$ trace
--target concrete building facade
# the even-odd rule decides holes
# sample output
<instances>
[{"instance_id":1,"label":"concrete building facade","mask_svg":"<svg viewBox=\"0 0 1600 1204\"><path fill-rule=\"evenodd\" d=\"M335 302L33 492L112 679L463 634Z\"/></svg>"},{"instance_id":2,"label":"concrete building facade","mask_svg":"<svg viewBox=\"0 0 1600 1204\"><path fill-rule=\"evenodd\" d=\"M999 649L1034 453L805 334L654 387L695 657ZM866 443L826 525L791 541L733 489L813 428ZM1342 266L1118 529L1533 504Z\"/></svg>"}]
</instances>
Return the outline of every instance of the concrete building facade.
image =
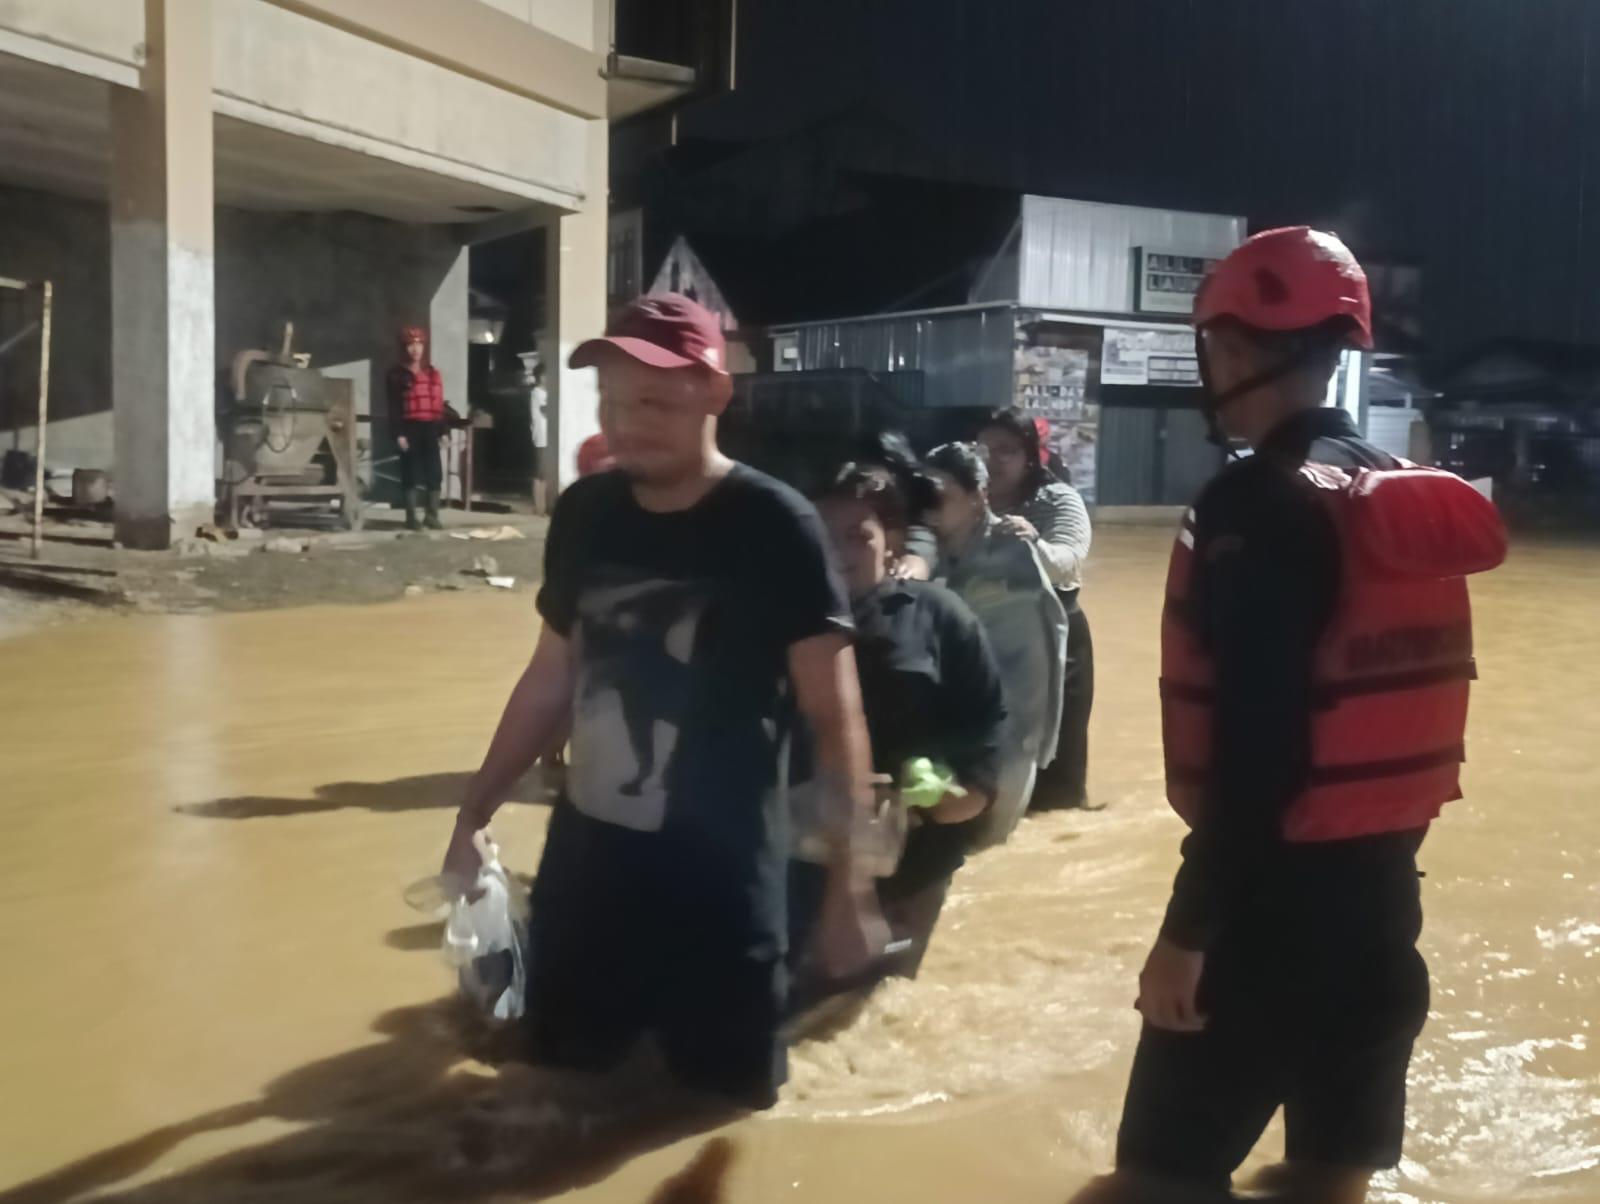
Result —
<instances>
[{"instance_id":1,"label":"concrete building facade","mask_svg":"<svg viewBox=\"0 0 1600 1204\"><path fill-rule=\"evenodd\" d=\"M381 387L401 324L427 324L449 397L466 400L469 247L478 242L539 226L546 230L546 361L563 363L572 344L602 328L605 316L608 119L638 96L618 98L610 0L0 0L0 276L55 281L56 314L47 466L111 468L119 538L130 546L162 547L211 517L215 499L218 376L236 350L273 345L286 320L315 365L353 381L358 411L371 414L373 446L384 444ZM551 371L552 465L559 485L597 420L592 374ZM4 446L30 449L35 436L24 402L0 398Z\"/></svg>"}]
</instances>

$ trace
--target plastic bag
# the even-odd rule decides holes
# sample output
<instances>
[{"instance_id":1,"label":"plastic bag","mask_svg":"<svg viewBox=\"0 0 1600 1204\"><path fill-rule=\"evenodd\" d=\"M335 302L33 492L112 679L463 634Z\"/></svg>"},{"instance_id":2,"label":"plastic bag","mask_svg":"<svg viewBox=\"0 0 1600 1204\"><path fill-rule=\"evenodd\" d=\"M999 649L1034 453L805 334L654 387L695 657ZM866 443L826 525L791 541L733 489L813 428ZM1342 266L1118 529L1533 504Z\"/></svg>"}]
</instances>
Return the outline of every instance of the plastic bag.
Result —
<instances>
[{"instance_id":1,"label":"plastic bag","mask_svg":"<svg viewBox=\"0 0 1600 1204\"><path fill-rule=\"evenodd\" d=\"M812 864L825 865L831 860L834 841L842 837L848 840L854 863L866 873L879 878L893 874L903 850L907 832L906 811L886 778L873 779L879 796L873 813L860 812L848 794L817 780L792 785L787 789L792 829L792 857Z\"/></svg>"},{"instance_id":2,"label":"plastic bag","mask_svg":"<svg viewBox=\"0 0 1600 1204\"><path fill-rule=\"evenodd\" d=\"M461 992L488 1015L501 1022L518 1018L524 1013L526 993L526 950L529 910L525 892L511 879L498 859L498 847L484 830L473 838L483 862L472 890L456 894L447 919L442 950L446 961L457 969Z\"/></svg>"},{"instance_id":3,"label":"plastic bag","mask_svg":"<svg viewBox=\"0 0 1600 1204\"><path fill-rule=\"evenodd\" d=\"M948 796L963 798L968 793L956 780L953 770L948 766L926 757L918 757L907 760L901 769L900 786L900 797L908 808L930 808L938 805Z\"/></svg>"}]
</instances>

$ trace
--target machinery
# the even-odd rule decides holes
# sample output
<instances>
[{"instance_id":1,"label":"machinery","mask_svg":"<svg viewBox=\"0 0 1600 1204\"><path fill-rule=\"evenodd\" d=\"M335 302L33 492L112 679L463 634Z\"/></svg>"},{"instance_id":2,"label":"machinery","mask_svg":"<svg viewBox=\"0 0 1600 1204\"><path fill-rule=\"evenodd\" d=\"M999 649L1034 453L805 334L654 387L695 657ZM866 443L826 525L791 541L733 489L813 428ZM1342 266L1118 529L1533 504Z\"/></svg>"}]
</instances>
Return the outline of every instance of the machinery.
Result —
<instances>
[{"instance_id":1,"label":"machinery","mask_svg":"<svg viewBox=\"0 0 1600 1204\"><path fill-rule=\"evenodd\" d=\"M357 473L357 420L350 381L330 378L309 366L309 356L292 351L293 325L286 324L282 345L276 353L257 349L241 351L233 357L229 379L230 393L217 415L224 456L220 495L228 525L265 526L270 522L273 501L292 502L298 509L320 504L348 529L359 529L363 519Z\"/></svg>"}]
</instances>

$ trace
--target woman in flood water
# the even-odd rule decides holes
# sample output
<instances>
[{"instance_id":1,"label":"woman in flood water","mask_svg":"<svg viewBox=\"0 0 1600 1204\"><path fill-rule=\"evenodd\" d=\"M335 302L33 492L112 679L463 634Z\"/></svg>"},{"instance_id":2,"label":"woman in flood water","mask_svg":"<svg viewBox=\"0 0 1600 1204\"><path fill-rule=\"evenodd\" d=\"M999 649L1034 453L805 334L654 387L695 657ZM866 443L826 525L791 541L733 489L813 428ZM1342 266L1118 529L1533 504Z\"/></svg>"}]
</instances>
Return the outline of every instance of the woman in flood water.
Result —
<instances>
[{"instance_id":1,"label":"woman in flood water","mask_svg":"<svg viewBox=\"0 0 1600 1204\"><path fill-rule=\"evenodd\" d=\"M989 473L979 448L972 444L947 444L930 452L926 465L940 487L941 501L934 517L941 551L941 573L951 589L971 608L983 625L1001 671L1008 714L999 789L979 836L979 847L1003 843L1026 811L1039 769L1050 764L1056 754L1068 636L1068 618L1048 578L1037 548L994 514L989 501Z\"/></svg>"},{"instance_id":2,"label":"woman in flood water","mask_svg":"<svg viewBox=\"0 0 1600 1204\"><path fill-rule=\"evenodd\" d=\"M1068 648L1056 759L1039 774L1031 809L1087 807L1088 725L1093 702L1093 646L1088 622L1079 601L1083 570L1091 547L1091 524L1081 495L1070 485L1052 476L1046 465L1039 423L1013 408L995 412L980 430L979 438L990 473L989 504L1005 526L1033 545L1068 618Z\"/></svg>"},{"instance_id":3,"label":"woman in flood water","mask_svg":"<svg viewBox=\"0 0 1600 1204\"><path fill-rule=\"evenodd\" d=\"M817 501L850 596L855 627L857 666L876 773L905 786L910 766L922 759L931 762L949 789L901 790L897 802L906 803L908 832L894 872L879 880L878 894L894 940L904 945L890 969L897 974L916 974L954 872L959 868L999 782L1005 712L999 670L977 617L949 590L922 581L899 580L893 573L895 549L903 544L909 518L908 499L885 468L847 465ZM815 903L804 865L795 867L793 900L797 944L801 944Z\"/></svg>"}]
</instances>

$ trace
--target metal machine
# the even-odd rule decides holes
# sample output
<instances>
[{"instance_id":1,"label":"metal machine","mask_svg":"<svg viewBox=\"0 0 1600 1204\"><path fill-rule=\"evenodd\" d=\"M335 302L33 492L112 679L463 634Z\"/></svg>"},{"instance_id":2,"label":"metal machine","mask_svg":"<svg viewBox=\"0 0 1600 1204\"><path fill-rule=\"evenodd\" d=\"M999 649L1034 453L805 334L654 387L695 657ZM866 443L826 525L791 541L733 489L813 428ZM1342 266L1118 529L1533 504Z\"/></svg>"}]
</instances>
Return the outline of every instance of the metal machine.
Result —
<instances>
[{"instance_id":1,"label":"metal machine","mask_svg":"<svg viewBox=\"0 0 1600 1204\"><path fill-rule=\"evenodd\" d=\"M357 420L350 381L327 377L309 366L309 356L292 351L293 325L286 324L282 346L276 353L255 349L236 353L230 371L230 395L218 414L218 428L225 455L220 493L228 524L265 527L270 521L273 501L293 502L297 507L320 504L349 529L359 529L363 519L357 473Z\"/></svg>"}]
</instances>

